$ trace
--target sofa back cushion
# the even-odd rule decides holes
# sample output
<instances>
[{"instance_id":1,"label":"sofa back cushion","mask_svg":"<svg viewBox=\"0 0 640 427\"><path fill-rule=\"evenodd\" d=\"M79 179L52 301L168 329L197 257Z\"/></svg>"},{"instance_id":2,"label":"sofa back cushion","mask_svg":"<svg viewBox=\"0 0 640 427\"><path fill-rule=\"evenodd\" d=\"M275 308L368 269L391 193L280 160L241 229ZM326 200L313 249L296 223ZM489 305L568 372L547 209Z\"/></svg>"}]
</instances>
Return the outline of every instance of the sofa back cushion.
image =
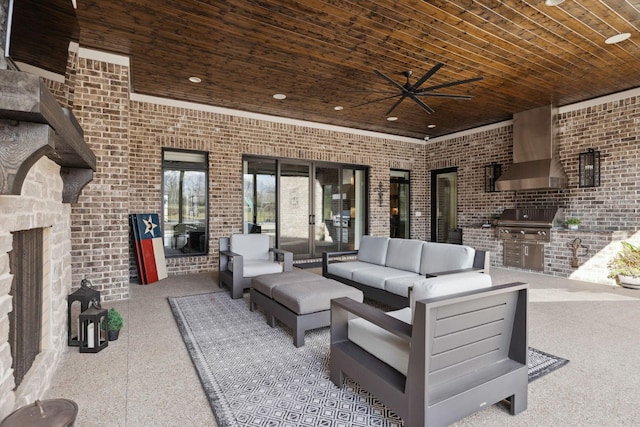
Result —
<instances>
[{"instance_id":1,"label":"sofa back cushion","mask_svg":"<svg viewBox=\"0 0 640 427\"><path fill-rule=\"evenodd\" d=\"M421 261L420 274L425 274L462 269L472 268L475 254L475 250L468 246L444 243L427 242L423 242L422 257Z\"/></svg>"},{"instance_id":2,"label":"sofa back cushion","mask_svg":"<svg viewBox=\"0 0 640 427\"><path fill-rule=\"evenodd\" d=\"M270 260L270 236L265 234L232 234L230 241L230 248L232 252L242 255L245 260Z\"/></svg>"},{"instance_id":3,"label":"sofa back cushion","mask_svg":"<svg viewBox=\"0 0 640 427\"><path fill-rule=\"evenodd\" d=\"M388 237L377 237L364 235L361 239L357 257L358 261L362 261L379 265L385 265L387 250L389 239Z\"/></svg>"},{"instance_id":4,"label":"sofa back cushion","mask_svg":"<svg viewBox=\"0 0 640 427\"><path fill-rule=\"evenodd\" d=\"M417 240L394 238L389 239L386 260L386 266L400 270L404 270L416 273L420 272L423 241Z\"/></svg>"},{"instance_id":5,"label":"sofa back cushion","mask_svg":"<svg viewBox=\"0 0 640 427\"><path fill-rule=\"evenodd\" d=\"M439 276L424 278L415 282L409 290L410 307L412 311L412 316L411 323L413 323L413 313L415 313L415 303L420 300L439 297L485 288L492 287L491 275L477 272L465 272L461 273L447 274Z\"/></svg>"}]
</instances>

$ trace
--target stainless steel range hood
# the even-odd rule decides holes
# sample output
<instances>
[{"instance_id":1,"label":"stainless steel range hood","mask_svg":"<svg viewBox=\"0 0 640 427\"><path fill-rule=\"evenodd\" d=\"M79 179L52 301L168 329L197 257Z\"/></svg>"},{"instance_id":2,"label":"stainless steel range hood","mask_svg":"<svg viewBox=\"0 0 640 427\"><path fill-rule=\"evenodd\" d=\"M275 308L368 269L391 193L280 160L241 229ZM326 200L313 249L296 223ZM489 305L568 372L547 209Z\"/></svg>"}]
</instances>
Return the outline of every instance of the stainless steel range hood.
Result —
<instances>
[{"instance_id":1,"label":"stainless steel range hood","mask_svg":"<svg viewBox=\"0 0 640 427\"><path fill-rule=\"evenodd\" d=\"M566 188L568 180L563 168L558 160L554 145L556 129L555 122L555 109L550 105L523 112L514 114L513 127L513 163L508 169L496 182L496 189L500 191L516 190L520 191L524 190L555 189Z\"/></svg>"}]
</instances>

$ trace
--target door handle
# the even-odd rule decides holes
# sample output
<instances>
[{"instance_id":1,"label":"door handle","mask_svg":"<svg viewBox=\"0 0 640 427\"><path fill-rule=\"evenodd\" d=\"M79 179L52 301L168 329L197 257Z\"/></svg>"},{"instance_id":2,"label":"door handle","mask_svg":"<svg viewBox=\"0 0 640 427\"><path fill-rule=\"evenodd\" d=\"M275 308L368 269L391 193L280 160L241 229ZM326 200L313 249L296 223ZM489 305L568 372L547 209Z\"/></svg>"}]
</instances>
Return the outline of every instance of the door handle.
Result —
<instances>
[{"instance_id":1,"label":"door handle","mask_svg":"<svg viewBox=\"0 0 640 427\"><path fill-rule=\"evenodd\" d=\"M315 225L315 214L311 214L310 216L309 214L309 225Z\"/></svg>"},{"instance_id":2,"label":"door handle","mask_svg":"<svg viewBox=\"0 0 640 427\"><path fill-rule=\"evenodd\" d=\"M529 256L528 250L529 248L526 244L524 247L524 254L525 256Z\"/></svg>"}]
</instances>

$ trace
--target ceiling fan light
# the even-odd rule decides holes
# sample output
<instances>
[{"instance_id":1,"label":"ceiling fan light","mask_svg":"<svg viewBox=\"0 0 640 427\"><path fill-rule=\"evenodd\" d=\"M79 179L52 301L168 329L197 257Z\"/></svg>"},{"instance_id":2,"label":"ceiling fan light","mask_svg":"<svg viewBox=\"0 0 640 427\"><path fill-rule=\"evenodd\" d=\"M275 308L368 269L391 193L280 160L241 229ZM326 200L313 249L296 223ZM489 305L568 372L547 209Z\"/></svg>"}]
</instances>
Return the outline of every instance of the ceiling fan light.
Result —
<instances>
[{"instance_id":1,"label":"ceiling fan light","mask_svg":"<svg viewBox=\"0 0 640 427\"><path fill-rule=\"evenodd\" d=\"M398 119L398 117L394 116L389 116L388 118L387 116L387 121L397 121Z\"/></svg>"},{"instance_id":2,"label":"ceiling fan light","mask_svg":"<svg viewBox=\"0 0 640 427\"><path fill-rule=\"evenodd\" d=\"M630 38L631 34L629 33L620 33L606 39L605 42L607 44L615 44L621 42Z\"/></svg>"},{"instance_id":3,"label":"ceiling fan light","mask_svg":"<svg viewBox=\"0 0 640 427\"><path fill-rule=\"evenodd\" d=\"M557 6L564 2L564 0L545 0L545 5L550 6Z\"/></svg>"},{"instance_id":4,"label":"ceiling fan light","mask_svg":"<svg viewBox=\"0 0 640 427\"><path fill-rule=\"evenodd\" d=\"M427 127L431 129L436 127L436 125L434 124L429 124Z\"/></svg>"},{"instance_id":5,"label":"ceiling fan light","mask_svg":"<svg viewBox=\"0 0 640 427\"><path fill-rule=\"evenodd\" d=\"M335 105L334 110L339 111L343 110L345 108L342 106L336 106Z\"/></svg>"}]
</instances>

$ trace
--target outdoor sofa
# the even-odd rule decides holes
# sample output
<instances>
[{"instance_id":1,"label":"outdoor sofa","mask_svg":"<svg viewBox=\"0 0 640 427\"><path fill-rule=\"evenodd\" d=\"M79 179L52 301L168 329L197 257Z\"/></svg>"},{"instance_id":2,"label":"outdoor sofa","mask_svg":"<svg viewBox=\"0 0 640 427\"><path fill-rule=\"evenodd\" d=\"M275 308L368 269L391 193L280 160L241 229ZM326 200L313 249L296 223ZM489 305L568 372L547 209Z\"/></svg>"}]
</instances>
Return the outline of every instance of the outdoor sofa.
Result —
<instances>
[{"instance_id":1,"label":"outdoor sofa","mask_svg":"<svg viewBox=\"0 0 640 427\"><path fill-rule=\"evenodd\" d=\"M378 301L397 308L409 306L409 288L418 281L430 283L435 287L442 286L443 282L454 283L459 279L465 281L483 280L479 275L489 273L489 252L463 245L429 242L419 240L369 236L362 236L358 251L325 252L323 256L322 275L360 289L366 298ZM345 257L356 255L356 260L345 260ZM473 271L474 275L459 275ZM445 275L451 277L443 281Z\"/></svg>"}]
</instances>

